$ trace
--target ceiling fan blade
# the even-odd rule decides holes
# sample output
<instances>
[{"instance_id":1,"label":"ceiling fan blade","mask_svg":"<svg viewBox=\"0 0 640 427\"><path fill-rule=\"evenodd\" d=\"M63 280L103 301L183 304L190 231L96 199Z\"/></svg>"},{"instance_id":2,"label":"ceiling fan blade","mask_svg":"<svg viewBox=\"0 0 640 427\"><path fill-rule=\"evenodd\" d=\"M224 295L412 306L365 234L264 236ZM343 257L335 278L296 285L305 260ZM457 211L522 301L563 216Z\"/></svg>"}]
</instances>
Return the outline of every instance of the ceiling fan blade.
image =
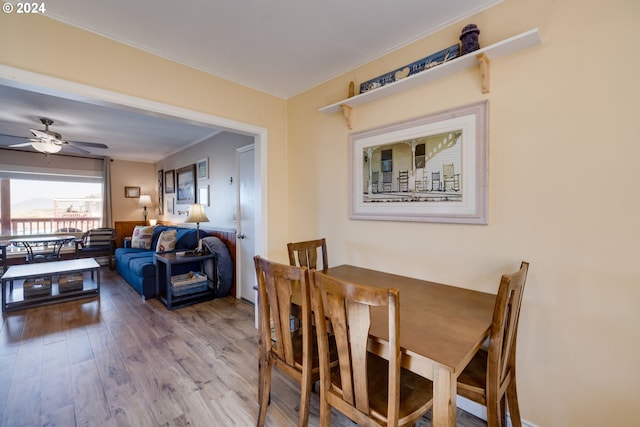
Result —
<instances>
[{"instance_id":1,"label":"ceiling fan blade","mask_svg":"<svg viewBox=\"0 0 640 427\"><path fill-rule=\"evenodd\" d=\"M22 140L29 140L29 142L18 143L9 145L6 147L15 148L31 146L32 145L31 140L27 137L12 135L4 134L0 134L0 138L10 138Z\"/></svg>"},{"instance_id":2,"label":"ceiling fan blade","mask_svg":"<svg viewBox=\"0 0 640 427\"><path fill-rule=\"evenodd\" d=\"M63 144L62 146L64 151L73 152L80 154L91 154L91 152L70 144Z\"/></svg>"},{"instance_id":3,"label":"ceiling fan blade","mask_svg":"<svg viewBox=\"0 0 640 427\"><path fill-rule=\"evenodd\" d=\"M31 137L27 137L15 135L1 134L0 132L0 137L7 138L13 138L18 139L27 140Z\"/></svg>"},{"instance_id":4,"label":"ceiling fan blade","mask_svg":"<svg viewBox=\"0 0 640 427\"><path fill-rule=\"evenodd\" d=\"M45 132L40 130L34 129L29 129L31 133L32 133L34 137L42 139L47 139L47 140L51 139L51 136Z\"/></svg>"},{"instance_id":5,"label":"ceiling fan blade","mask_svg":"<svg viewBox=\"0 0 640 427\"><path fill-rule=\"evenodd\" d=\"M108 146L102 143L83 142L79 141L65 141L66 143L74 146L78 146L90 148L95 148L108 149Z\"/></svg>"}]
</instances>

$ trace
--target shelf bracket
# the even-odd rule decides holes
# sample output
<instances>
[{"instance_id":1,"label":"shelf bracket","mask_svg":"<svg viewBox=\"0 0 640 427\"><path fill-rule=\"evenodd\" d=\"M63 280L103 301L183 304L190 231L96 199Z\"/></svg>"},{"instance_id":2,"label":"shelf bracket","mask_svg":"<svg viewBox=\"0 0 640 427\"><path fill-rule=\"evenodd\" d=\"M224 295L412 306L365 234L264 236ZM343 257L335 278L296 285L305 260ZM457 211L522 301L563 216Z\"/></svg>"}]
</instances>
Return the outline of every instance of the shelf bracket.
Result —
<instances>
[{"instance_id":1,"label":"shelf bracket","mask_svg":"<svg viewBox=\"0 0 640 427\"><path fill-rule=\"evenodd\" d=\"M481 55L477 55L477 59L479 63L480 67L482 93L485 94L490 92L490 61L488 57L483 53L479 54Z\"/></svg>"},{"instance_id":2,"label":"shelf bracket","mask_svg":"<svg viewBox=\"0 0 640 427\"><path fill-rule=\"evenodd\" d=\"M353 108L350 106L345 104L341 104L340 107L342 108L343 114L347 122L349 130L353 129L352 128L353 122Z\"/></svg>"}]
</instances>

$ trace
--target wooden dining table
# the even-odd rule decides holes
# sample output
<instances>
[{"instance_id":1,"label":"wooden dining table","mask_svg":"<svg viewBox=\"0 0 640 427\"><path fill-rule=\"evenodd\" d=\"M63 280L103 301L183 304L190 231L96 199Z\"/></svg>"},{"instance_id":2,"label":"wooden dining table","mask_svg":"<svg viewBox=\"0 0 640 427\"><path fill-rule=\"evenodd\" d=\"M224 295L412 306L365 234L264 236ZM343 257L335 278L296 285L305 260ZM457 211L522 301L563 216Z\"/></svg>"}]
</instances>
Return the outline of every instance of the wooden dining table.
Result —
<instances>
[{"instance_id":1,"label":"wooden dining table","mask_svg":"<svg viewBox=\"0 0 640 427\"><path fill-rule=\"evenodd\" d=\"M489 335L496 295L349 265L342 265L328 269L327 274L350 282L383 288L397 288L400 292L400 342L403 366L433 381L434 395L432 427L456 426L456 382L457 378ZM369 351L386 358L388 353L388 315L385 309L372 308Z\"/></svg>"}]
</instances>

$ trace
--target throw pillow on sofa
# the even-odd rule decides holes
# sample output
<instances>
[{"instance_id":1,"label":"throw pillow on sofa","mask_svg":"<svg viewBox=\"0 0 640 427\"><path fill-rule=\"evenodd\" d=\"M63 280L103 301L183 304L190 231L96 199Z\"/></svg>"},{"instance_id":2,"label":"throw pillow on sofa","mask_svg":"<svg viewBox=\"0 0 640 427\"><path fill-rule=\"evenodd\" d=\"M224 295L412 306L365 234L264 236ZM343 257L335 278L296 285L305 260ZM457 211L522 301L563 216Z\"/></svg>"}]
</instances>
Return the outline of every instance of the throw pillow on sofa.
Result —
<instances>
[{"instance_id":1,"label":"throw pillow on sofa","mask_svg":"<svg viewBox=\"0 0 640 427\"><path fill-rule=\"evenodd\" d=\"M168 230L162 231L158 239L156 247L156 252L173 251L176 246L176 242L177 230L173 229L174 230Z\"/></svg>"},{"instance_id":2,"label":"throw pillow on sofa","mask_svg":"<svg viewBox=\"0 0 640 427\"><path fill-rule=\"evenodd\" d=\"M132 237L131 244L131 248L151 249L151 242L153 234L154 226L135 226Z\"/></svg>"}]
</instances>

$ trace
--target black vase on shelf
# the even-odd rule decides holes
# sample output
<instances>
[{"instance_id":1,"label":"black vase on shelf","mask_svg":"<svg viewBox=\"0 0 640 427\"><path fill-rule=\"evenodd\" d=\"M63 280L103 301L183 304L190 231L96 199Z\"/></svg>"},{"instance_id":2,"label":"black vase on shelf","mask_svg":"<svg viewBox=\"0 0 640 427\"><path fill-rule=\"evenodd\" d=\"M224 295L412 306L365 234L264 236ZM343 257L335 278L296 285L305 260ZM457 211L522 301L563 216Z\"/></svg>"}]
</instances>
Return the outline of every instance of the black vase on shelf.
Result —
<instances>
[{"instance_id":1,"label":"black vase on shelf","mask_svg":"<svg viewBox=\"0 0 640 427\"><path fill-rule=\"evenodd\" d=\"M461 56L474 51L480 49L480 47L478 39L480 31L476 24L469 24L463 28L460 36L461 44Z\"/></svg>"}]
</instances>

